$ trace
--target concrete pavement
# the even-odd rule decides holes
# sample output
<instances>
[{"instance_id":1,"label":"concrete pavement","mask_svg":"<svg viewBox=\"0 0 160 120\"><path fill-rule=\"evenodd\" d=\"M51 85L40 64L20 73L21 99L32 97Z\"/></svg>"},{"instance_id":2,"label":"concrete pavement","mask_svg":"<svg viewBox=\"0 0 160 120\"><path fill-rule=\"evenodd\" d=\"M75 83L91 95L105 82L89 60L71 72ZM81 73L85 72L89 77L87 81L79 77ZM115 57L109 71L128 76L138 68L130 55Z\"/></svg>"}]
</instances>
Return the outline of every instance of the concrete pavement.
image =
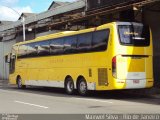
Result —
<instances>
[{"instance_id":1,"label":"concrete pavement","mask_svg":"<svg viewBox=\"0 0 160 120\"><path fill-rule=\"evenodd\" d=\"M89 96L83 97L76 95L66 95L63 89L41 88L28 88L24 90L20 90L13 87L9 88L1 88L0 91L0 113L5 113L26 114L90 114L88 113L95 114L103 114L110 113L114 114L121 113L125 114L130 113L138 114L140 113L147 114L152 113L156 114L160 113L160 100L158 99L147 97L141 96L137 96L133 94L126 93L117 91L103 92L91 92Z\"/></svg>"},{"instance_id":2,"label":"concrete pavement","mask_svg":"<svg viewBox=\"0 0 160 120\"><path fill-rule=\"evenodd\" d=\"M139 116L143 116L141 114L160 114L160 97L158 89L150 89L150 92L146 93L142 89L137 95L138 92L132 91L127 92L125 91L114 91L94 92L90 92L89 96L83 97L76 95L66 95L64 89L46 88L28 88L21 90L17 89L16 86L11 86L6 82L2 81L0 84L0 114L1 112L0 118L8 119L7 116L12 119L15 117L15 120L20 120L18 119L27 120L83 120L87 120L86 117L88 115L93 114L93 116L98 114L102 115L102 120L107 120L107 116L103 119L104 115L108 115L117 114L121 114L121 116L128 114L140 114ZM144 94L141 93L144 92Z\"/></svg>"},{"instance_id":3,"label":"concrete pavement","mask_svg":"<svg viewBox=\"0 0 160 120\"><path fill-rule=\"evenodd\" d=\"M148 89L133 90L126 90L128 91L124 90L125 95L126 93L140 96L145 96L143 97L147 96L148 97L160 99L160 88L155 87ZM10 85L8 80L0 80L0 88L10 88L12 86L16 87L16 85Z\"/></svg>"}]
</instances>

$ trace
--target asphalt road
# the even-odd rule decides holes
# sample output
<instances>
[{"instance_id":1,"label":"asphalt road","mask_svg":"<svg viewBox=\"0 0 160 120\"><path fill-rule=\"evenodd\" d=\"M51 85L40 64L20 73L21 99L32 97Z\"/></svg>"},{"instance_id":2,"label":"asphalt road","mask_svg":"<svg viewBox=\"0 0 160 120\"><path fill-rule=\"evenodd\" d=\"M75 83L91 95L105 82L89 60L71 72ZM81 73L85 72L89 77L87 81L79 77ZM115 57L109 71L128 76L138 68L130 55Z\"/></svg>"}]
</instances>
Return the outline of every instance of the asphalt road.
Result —
<instances>
[{"instance_id":1,"label":"asphalt road","mask_svg":"<svg viewBox=\"0 0 160 120\"><path fill-rule=\"evenodd\" d=\"M0 113L4 113L25 114L99 114L97 113L104 114L109 114L107 113L118 114L125 113L125 114L129 113L140 114L140 113L145 114L153 114L160 113L160 99L158 98L154 98L142 96L139 96L122 92L117 91L99 92L91 92L88 96L84 97L83 97L76 95L66 95L66 94L63 89L41 88L28 88L24 90L20 90L14 87L9 87L11 88L0 88Z\"/></svg>"}]
</instances>

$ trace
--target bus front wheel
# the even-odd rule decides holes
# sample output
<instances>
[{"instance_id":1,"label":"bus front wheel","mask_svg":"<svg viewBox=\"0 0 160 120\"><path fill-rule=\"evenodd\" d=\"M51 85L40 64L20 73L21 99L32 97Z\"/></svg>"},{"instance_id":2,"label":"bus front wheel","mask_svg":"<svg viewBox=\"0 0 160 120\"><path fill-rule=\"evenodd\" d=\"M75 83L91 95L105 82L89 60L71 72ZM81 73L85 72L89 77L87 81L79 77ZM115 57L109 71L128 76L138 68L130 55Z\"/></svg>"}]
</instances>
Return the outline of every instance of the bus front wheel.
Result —
<instances>
[{"instance_id":1,"label":"bus front wheel","mask_svg":"<svg viewBox=\"0 0 160 120\"><path fill-rule=\"evenodd\" d=\"M23 89L27 86L23 85L22 86L22 81L21 77L18 77L17 80L17 85L18 89Z\"/></svg>"},{"instance_id":2,"label":"bus front wheel","mask_svg":"<svg viewBox=\"0 0 160 120\"><path fill-rule=\"evenodd\" d=\"M87 84L86 80L83 78L81 78L78 82L78 90L79 94L83 96L87 95L88 91Z\"/></svg>"}]
</instances>

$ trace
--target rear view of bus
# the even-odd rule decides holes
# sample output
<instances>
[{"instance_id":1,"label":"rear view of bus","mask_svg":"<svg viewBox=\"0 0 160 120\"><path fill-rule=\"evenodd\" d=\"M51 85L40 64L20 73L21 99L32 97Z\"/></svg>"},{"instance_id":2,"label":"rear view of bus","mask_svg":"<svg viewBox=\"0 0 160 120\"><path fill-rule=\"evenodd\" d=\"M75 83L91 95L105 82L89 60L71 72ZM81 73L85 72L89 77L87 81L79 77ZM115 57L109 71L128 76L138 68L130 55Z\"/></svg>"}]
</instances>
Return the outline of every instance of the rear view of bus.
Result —
<instances>
[{"instance_id":1,"label":"rear view of bus","mask_svg":"<svg viewBox=\"0 0 160 120\"><path fill-rule=\"evenodd\" d=\"M152 55L152 39L150 30L148 26L143 25L139 23L116 23L116 29L118 34L115 33L115 39L116 37L119 42L115 42L114 47L112 59L112 75L114 79L114 82L115 88L120 89L132 89L145 88L149 88L153 86L153 82Z\"/></svg>"}]
</instances>

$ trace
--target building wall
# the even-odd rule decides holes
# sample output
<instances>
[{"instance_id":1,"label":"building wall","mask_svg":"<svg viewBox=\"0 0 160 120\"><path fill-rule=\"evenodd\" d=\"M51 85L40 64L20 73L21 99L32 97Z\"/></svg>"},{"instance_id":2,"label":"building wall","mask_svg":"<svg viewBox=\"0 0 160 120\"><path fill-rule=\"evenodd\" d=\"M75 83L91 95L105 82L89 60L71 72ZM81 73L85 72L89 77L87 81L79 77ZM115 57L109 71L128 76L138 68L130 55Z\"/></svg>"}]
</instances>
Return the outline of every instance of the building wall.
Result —
<instances>
[{"instance_id":1,"label":"building wall","mask_svg":"<svg viewBox=\"0 0 160 120\"><path fill-rule=\"evenodd\" d=\"M11 49L13 44L15 44L16 40L10 40L12 41L8 41L0 42L0 80L3 80L1 79L6 80L7 80L9 75L9 64L7 63L5 63L5 54L6 56L9 52L10 54Z\"/></svg>"},{"instance_id":2,"label":"building wall","mask_svg":"<svg viewBox=\"0 0 160 120\"><path fill-rule=\"evenodd\" d=\"M59 32L63 32L59 30L52 30L54 31L50 31L41 33L36 34L36 37L44 36L49 34L53 34Z\"/></svg>"},{"instance_id":3,"label":"building wall","mask_svg":"<svg viewBox=\"0 0 160 120\"><path fill-rule=\"evenodd\" d=\"M26 39L25 37L26 41L28 40L31 40L35 38L35 32L34 31L28 32L26 30ZM18 33L16 37L16 42L18 43L19 42L23 42L23 34L22 33Z\"/></svg>"},{"instance_id":4,"label":"building wall","mask_svg":"<svg viewBox=\"0 0 160 120\"><path fill-rule=\"evenodd\" d=\"M159 11L155 11L145 10L144 13L144 22L150 25L152 31L153 39L153 62L154 76L155 84L156 86L160 86L160 11L158 12ZM159 6L160 8L160 5Z\"/></svg>"},{"instance_id":5,"label":"building wall","mask_svg":"<svg viewBox=\"0 0 160 120\"><path fill-rule=\"evenodd\" d=\"M23 37L22 33L20 34L18 34L16 38L11 40L8 40L0 42L0 80L3 79L3 80L7 80L9 76L9 64L7 63L5 63L5 55L6 55L11 52L12 45L18 42L22 42L23 41ZM34 32L26 32L26 40L30 40L35 38L35 36Z\"/></svg>"}]
</instances>

